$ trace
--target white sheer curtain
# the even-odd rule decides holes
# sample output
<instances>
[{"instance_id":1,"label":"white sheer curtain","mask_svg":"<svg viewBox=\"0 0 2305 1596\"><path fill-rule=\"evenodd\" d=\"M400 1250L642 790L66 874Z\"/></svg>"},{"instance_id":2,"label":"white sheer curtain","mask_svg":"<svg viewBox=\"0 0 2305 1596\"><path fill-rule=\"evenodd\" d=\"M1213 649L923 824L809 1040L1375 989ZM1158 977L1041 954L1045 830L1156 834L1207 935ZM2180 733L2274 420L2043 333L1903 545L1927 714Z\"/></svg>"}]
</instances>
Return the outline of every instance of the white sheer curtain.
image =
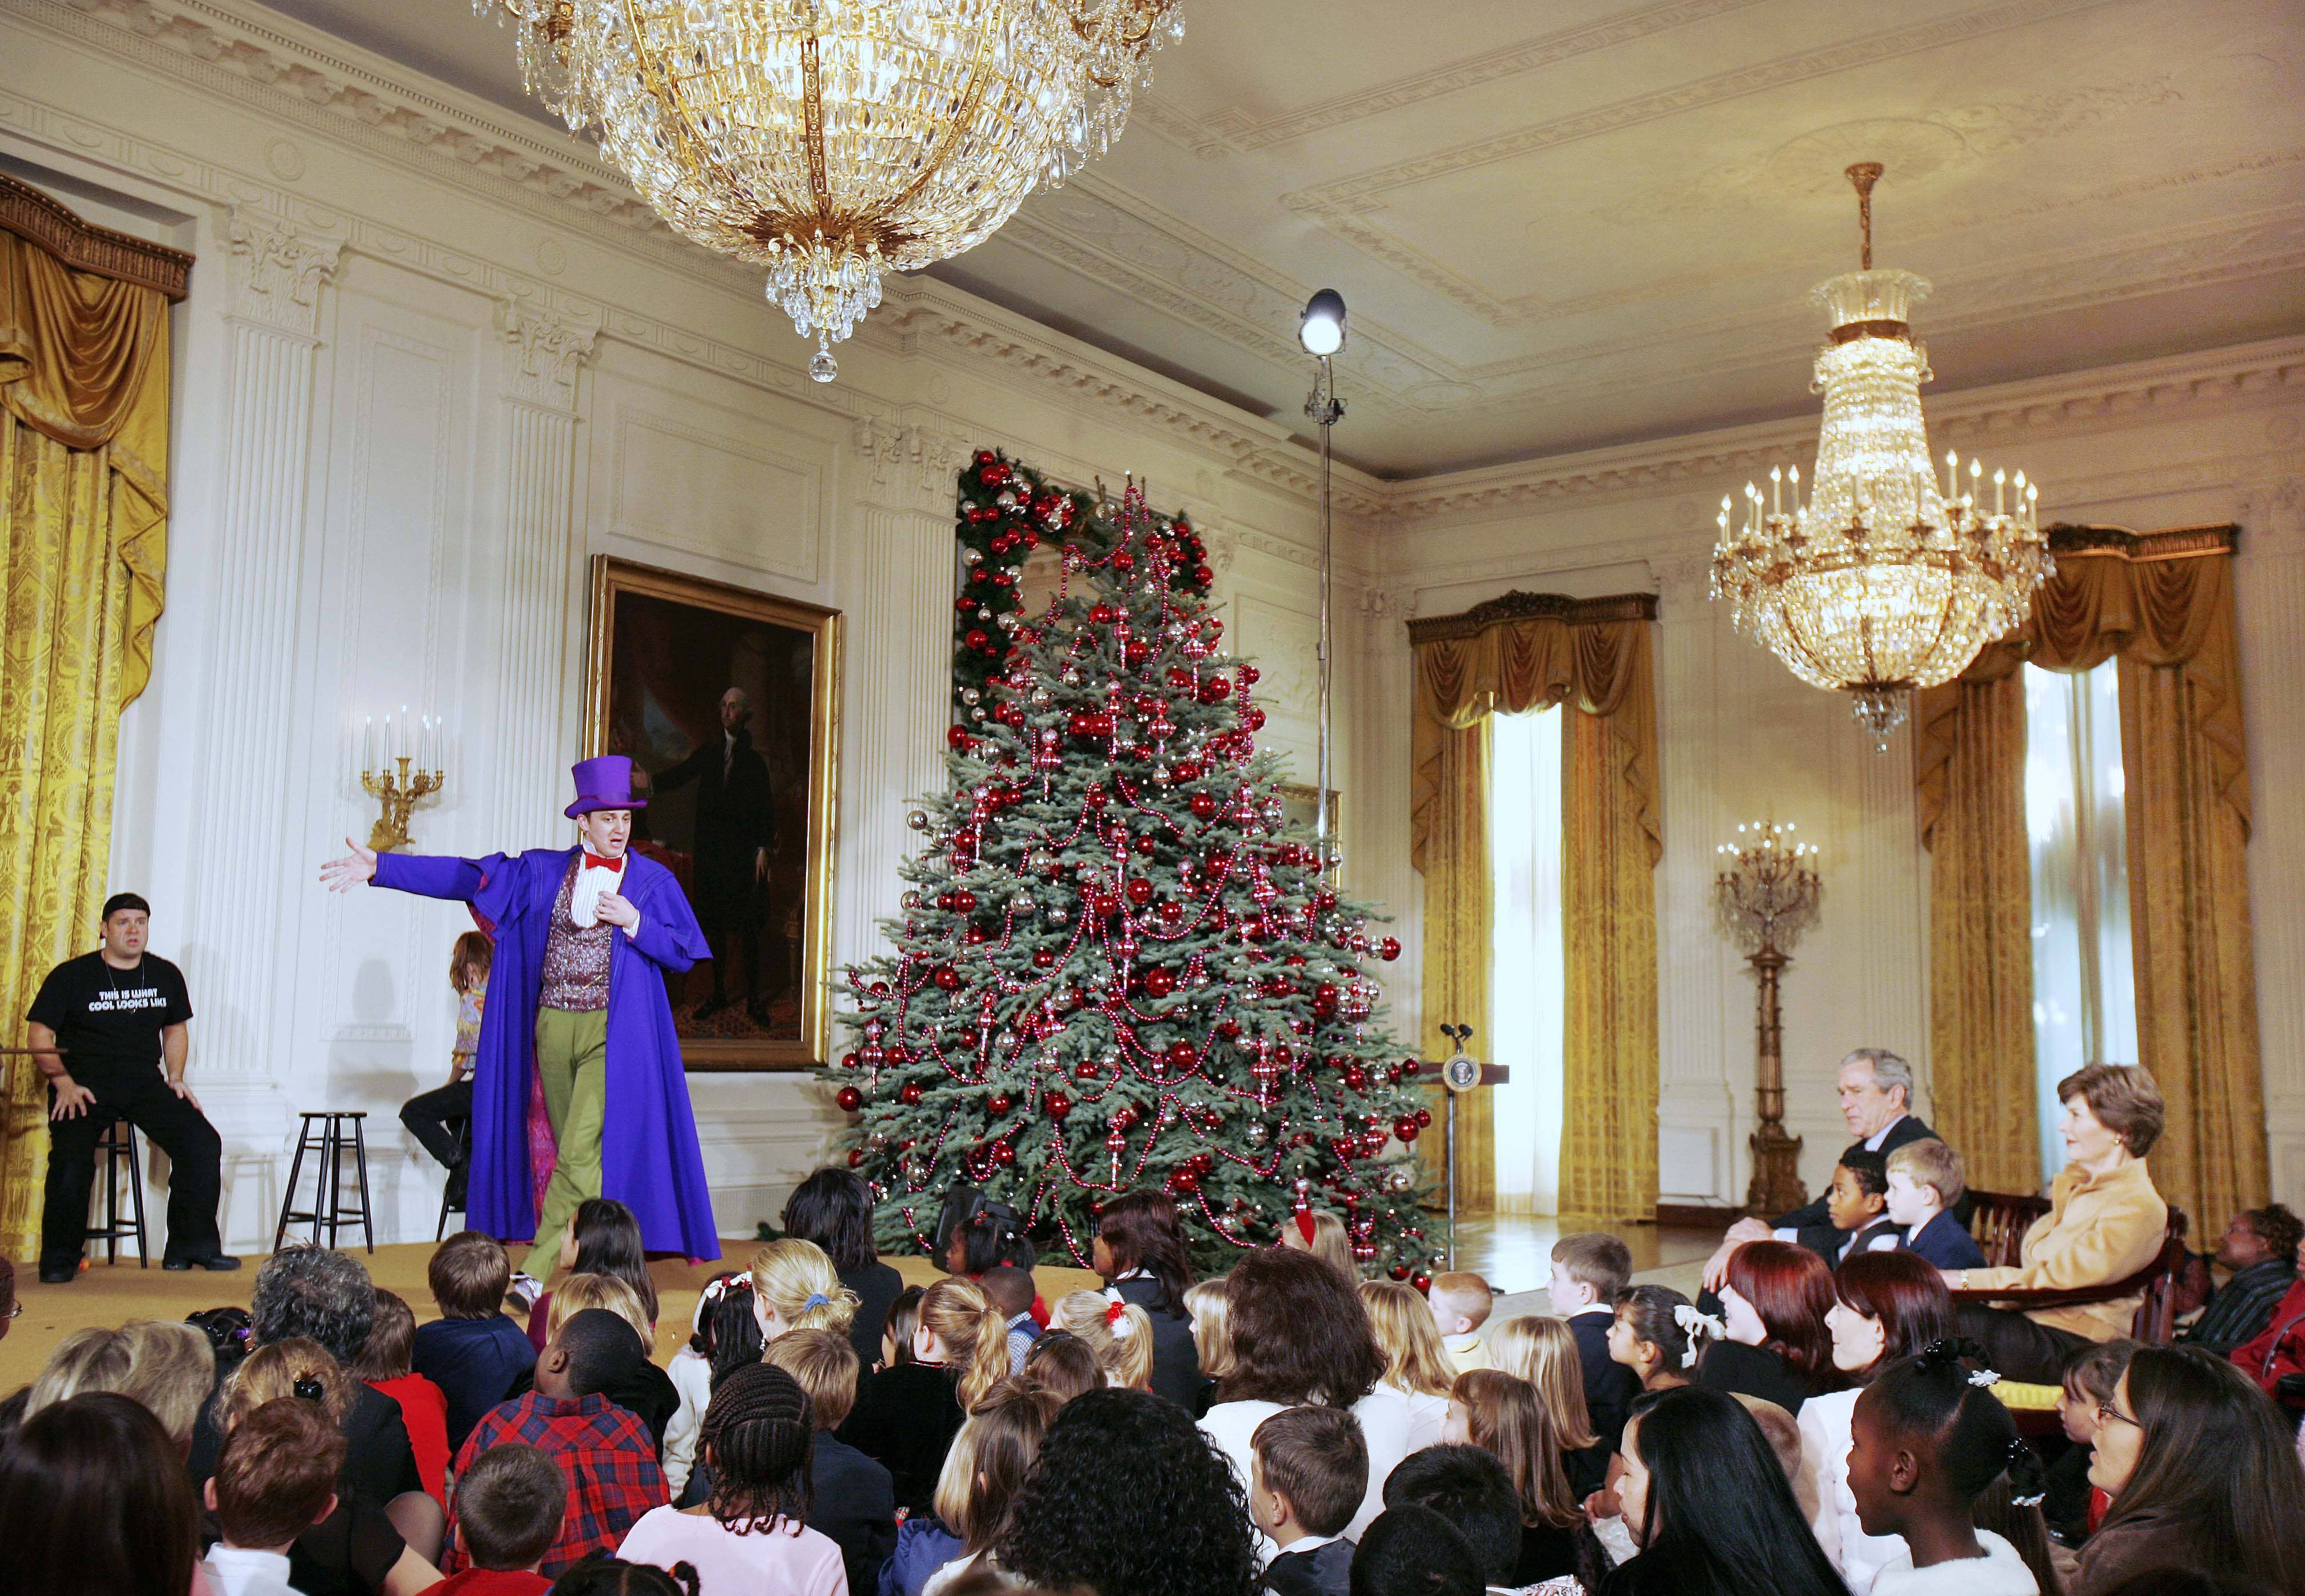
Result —
<instances>
[{"instance_id":1,"label":"white sheer curtain","mask_svg":"<svg viewBox=\"0 0 2305 1596\"><path fill-rule=\"evenodd\" d=\"M2138 1057L2116 662L2109 660L2091 671L2071 675L2024 666L2028 724L2026 807L2031 859L2037 1088L2044 1171L2053 1176L2064 1165L2055 1082L2090 1062L2134 1062Z\"/></svg>"},{"instance_id":2,"label":"white sheer curtain","mask_svg":"<svg viewBox=\"0 0 2305 1596\"><path fill-rule=\"evenodd\" d=\"M1510 1070L1510 1082L1493 1089L1496 1199L1499 1212L1548 1214L1557 1212L1562 1125L1564 964L1561 917L1561 710L1493 717L1491 793L1488 809L1493 897L1492 1013L1496 1032L1486 1055Z\"/></svg>"}]
</instances>

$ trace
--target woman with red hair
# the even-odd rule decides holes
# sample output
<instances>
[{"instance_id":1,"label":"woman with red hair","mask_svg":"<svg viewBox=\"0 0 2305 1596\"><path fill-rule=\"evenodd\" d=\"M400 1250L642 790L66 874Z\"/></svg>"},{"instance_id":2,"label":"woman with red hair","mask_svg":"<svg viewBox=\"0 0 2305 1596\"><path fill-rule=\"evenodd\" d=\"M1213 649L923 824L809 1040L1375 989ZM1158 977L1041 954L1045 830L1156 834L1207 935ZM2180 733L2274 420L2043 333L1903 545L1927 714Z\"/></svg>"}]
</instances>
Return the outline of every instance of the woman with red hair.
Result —
<instances>
[{"instance_id":1,"label":"woman with red hair","mask_svg":"<svg viewBox=\"0 0 2305 1596\"><path fill-rule=\"evenodd\" d=\"M1815 1471L1818 1540L1857 1596L1868 1592L1880 1568L1908 1549L1901 1535L1870 1536L1862 1530L1849 1482L1853 1411L1861 1391L1887 1364L1918 1353L1953 1332L1953 1311L1940 1271L1919 1255L1906 1252L1858 1253L1846 1260L1833 1277L1835 1300L1826 1317L1833 1366L1849 1388L1816 1396L1804 1405L1799 1416L1805 1464Z\"/></svg>"},{"instance_id":2,"label":"woman with red hair","mask_svg":"<svg viewBox=\"0 0 2305 1596\"><path fill-rule=\"evenodd\" d=\"M1832 1363L1830 1337L1824 1320L1836 1301L1831 1269L1819 1255L1799 1245L1771 1240L1748 1243L1731 1255L1721 1293L1722 1336L1707 1347L1697 1365L1697 1379L1700 1385L1772 1402L1797 1416L1807 1397L1841 1383Z\"/></svg>"}]
</instances>

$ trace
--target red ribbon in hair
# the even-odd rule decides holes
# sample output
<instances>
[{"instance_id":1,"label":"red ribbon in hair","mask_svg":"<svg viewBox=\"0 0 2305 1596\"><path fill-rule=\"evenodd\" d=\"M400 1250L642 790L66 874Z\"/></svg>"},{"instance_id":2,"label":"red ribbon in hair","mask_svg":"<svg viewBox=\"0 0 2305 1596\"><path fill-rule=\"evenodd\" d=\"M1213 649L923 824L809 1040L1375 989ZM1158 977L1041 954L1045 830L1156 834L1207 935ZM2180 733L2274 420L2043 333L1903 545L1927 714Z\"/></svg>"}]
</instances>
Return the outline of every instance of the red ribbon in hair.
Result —
<instances>
[{"instance_id":1,"label":"red ribbon in hair","mask_svg":"<svg viewBox=\"0 0 2305 1596\"><path fill-rule=\"evenodd\" d=\"M1309 1210L1300 1210L1295 1214L1295 1223L1308 1249L1314 1244L1315 1231L1315 1220Z\"/></svg>"}]
</instances>

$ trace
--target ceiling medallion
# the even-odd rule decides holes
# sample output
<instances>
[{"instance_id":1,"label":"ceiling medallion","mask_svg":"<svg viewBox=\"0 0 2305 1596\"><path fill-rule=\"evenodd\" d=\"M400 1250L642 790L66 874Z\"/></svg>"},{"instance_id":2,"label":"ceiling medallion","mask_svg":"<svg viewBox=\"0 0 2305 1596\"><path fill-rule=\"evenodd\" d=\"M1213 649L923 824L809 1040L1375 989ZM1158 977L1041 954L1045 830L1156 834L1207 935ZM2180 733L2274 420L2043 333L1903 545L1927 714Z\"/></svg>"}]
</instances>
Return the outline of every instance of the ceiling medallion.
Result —
<instances>
[{"instance_id":1,"label":"ceiling medallion","mask_svg":"<svg viewBox=\"0 0 2305 1596\"><path fill-rule=\"evenodd\" d=\"M1712 597L1730 599L1737 628L1773 649L1802 681L1853 694L1856 712L1883 746L1905 716L1911 689L1944 683L1965 668L1984 646L2023 624L2035 590L2054 569L2036 514L2037 490L2022 473L1993 472L1989 511L1981 464L1947 454L1941 481L1932 467L1918 388L1933 375L1907 321L1909 304L1927 295L1930 284L1909 271L1872 269L1870 193L1884 167L1866 161L1846 170L1858 194L1863 269L1820 283L1811 297L1831 312L1832 338L1816 357L1814 387L1824 395L1819 442L1808 502L1801 504L1799 471L1772 468L1767 496L1748 481L1741 524L1731 527L1732 501L1723 498L1713 566Z\"/></svg>"},{"instance_id":2,"label":"ceiling medallion","mask_svg":"<svg viewBox=\"0 0 2305 1596\"><path fill-rule=\"evenodd\" d=\"M675 230L702 245L767 267L769 297L819 343L808 370L820 382L838 375L831 351L880 300L882 271L916 269L982 243L1040 186L1059 183L1121 136L1135 91L1149 82L1152 53L1183 31L1180 0L473 0L476 10L515 26L525 85L574 131L595 130L602 151Z\"/></svg>"}]
</instances>

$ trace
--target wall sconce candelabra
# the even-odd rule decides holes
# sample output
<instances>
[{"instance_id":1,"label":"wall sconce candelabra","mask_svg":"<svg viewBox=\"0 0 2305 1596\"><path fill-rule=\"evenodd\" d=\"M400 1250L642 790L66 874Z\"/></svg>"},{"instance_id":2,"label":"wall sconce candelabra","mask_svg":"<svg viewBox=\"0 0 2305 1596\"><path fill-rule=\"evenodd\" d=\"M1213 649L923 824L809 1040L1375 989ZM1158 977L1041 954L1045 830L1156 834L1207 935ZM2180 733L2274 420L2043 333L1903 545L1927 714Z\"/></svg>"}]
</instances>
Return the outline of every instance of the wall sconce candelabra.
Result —
<instances>
[{"instance_id":1,"label":"wall sconce candelabra","mask_svg":"<svg viewBox=\"0 0 2305 1596\"><path fill-rule=\"evenodd\" d=\"M378 852L405 850L410 841L408 825L413 803L441 790L445 781L443 734L439 719L428 716L411 717L404 705L396 717L387 713L379 727L375 717L367 717L361 734L360 782L366 794L379 800L379 814L368 837L368 846Z\"/></svg>"},{"instance_id":2,"label":"wall sconce candelabra","mask_svg":"<svg viewBox=\"0 0 2305 1596\"><path fill-rule=\"evenodd\" d=\"M1757 978L1757 1126L1748 1142L1754 1159L1746 1206L1749 1212L1772 1216L1803 1206L1808 1196L1797 1170L1802 1139L1788 1134L1783 1125L1784 1097L1779 981L1798 936L1815 922L1821 892L1821 880L1811 864L1818 850L1791 838L1794 825L1756 822L1738 826L1739 840L1718 846L1722 868L1715 883L1722 928L1743 947Z\"/></svg>"}]
</instances>

